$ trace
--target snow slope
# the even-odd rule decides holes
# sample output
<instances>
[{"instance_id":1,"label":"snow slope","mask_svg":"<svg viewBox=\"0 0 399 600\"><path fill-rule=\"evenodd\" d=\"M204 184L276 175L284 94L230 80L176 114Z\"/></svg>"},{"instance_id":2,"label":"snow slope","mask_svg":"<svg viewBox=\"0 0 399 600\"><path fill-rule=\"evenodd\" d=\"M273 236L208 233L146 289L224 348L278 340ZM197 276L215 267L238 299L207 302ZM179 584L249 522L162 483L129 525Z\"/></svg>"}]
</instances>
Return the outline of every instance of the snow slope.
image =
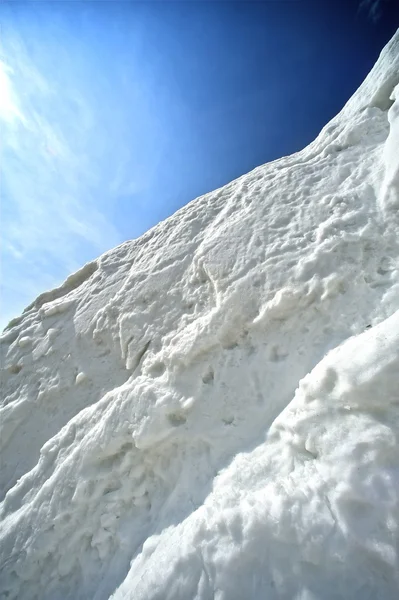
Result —
<instances>
[{"instance_id":1,"label":"snow slope","mask_svg":"<svg viewBox=\"0 0 399 600\"><path fill-rule=\"evenodd\" d=\"M2 335L1 475L0 598L24 600L112 600L397 599L399 588L399 31L357 93L306 150L258 168L221 189L195 200L137 240L126 242L75 273L59 288L41 295Z\"/></svg>"}]
</instances>

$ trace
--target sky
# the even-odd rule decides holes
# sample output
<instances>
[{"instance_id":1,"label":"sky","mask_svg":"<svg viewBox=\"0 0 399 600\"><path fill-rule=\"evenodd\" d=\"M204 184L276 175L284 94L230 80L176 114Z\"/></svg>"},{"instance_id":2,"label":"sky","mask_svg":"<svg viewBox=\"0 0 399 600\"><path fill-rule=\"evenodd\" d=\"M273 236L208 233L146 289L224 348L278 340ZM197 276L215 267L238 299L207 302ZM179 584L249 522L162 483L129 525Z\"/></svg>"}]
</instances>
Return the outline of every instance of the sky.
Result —
<instances>
[{"instance_id":1,"label":"sky","mask_svg":"<svg viewBox=\"0 0 399 600\"><path fill-rule=\"evenodd\" d=\"M20 2L4 0L0 3L0 230L1 238L0 277L0 325L1 329L40 293L61 284L69 274L107 250L128 239L135 238L191 200L225 184L257 166L304 148L342 107L363 80L399 24L399 0L360 0L178 1L42 1Z\"/></svg>"}]
</instances>

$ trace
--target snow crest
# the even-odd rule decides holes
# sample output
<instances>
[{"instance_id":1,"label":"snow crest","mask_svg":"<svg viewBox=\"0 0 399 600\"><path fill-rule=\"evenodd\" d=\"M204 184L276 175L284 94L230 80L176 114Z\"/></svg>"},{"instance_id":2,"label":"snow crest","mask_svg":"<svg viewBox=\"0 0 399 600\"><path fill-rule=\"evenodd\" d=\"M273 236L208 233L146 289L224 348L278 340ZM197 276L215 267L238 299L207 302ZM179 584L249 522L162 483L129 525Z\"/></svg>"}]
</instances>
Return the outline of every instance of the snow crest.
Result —
<instances>
[{"instance_id":1,"label":"snow crest","mask_svg":"<svg viewBox=\"0 0 399 600\"><path fill-rule=\"evenodd\" d=\"M2 367L0 517L0 597L12 600L99 600L278 599L397 598L399 586L399 237L399 37L397 33L358 92L306 150L258 168L224 187L193 202L137 240L124 243L71 276L61 287L42 295L7 327L1 339Z\"/></svg>"}]
</instances>

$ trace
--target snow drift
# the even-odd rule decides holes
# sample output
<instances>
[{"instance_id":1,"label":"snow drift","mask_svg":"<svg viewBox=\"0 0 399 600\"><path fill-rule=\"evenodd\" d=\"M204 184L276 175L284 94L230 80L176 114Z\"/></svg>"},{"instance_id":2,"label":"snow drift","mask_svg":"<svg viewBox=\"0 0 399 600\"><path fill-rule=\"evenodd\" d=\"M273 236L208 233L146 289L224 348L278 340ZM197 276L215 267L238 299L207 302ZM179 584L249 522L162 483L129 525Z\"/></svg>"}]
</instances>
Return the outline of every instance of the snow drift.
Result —
<instances>
[{"instance_id":1,"label":"snow drift","mask_svg":"<svg viewBox=\"0 0 399 600\"><path fill-rule=\"evenodd\" d=\"M368 599L397 599L399 592L399 46L397 32L360 89L306 150L263 166L218 190L199 198L138 239L123 244L69 277L61 287L41 295L2 335L1 475L0 598L24 600L111 599L118 600Z\"/></svg>"}]
</instances>

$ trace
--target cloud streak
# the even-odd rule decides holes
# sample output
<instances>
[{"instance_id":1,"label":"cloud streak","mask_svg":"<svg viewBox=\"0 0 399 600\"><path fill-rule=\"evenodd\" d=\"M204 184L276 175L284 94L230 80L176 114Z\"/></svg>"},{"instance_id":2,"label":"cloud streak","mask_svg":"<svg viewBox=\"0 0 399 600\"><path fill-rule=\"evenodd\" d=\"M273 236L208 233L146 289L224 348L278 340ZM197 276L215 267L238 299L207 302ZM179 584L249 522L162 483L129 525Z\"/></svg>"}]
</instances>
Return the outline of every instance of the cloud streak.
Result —
<instances>
[{"instance_id":1,"label":"cloud streak","mask_svg":"<svg viewBox=\"0 0 399 600\"><path fill-rule=\"evenodd\" d=\"M359 6L360 10L367 12L372 21L377 22L381 18L384 5L390 0L362 0Z\"/></svg>"},{"instance_id":2,"label":"cloud streak","mask_svg":"<svg viewBox=\"0 0 399 600\"><path fill-rule=\"evenodd\" d=\"M138 236L165 215L159 213L160 194L163 190L159 174L162 164L165 172L166 141L175 136L177 115L179 124L184 125L182 106L170 94L170 83L161 85L162 62L155 51L150 62L144 59L148 48L146 21L140 18L140 7L119 3L115 13L110 3L80 4L78 9L69 3L2 6L2 47L0 116L3 136L1 168L2 225L1 286L2 313L0 328L45 290L58 285L71 273L103 252L127 239Z\"/></svg>"},{"instance_id":3,"label":"cloud streak","mask_svg":"<svg viewBox=\"0 0 399 600\"><path fill-rule=\"evenodd\" d=\"M11 61L0 63L0 79L1 93L0 115L3 133L1 171L2 229L2 326L36 296L47 288L57 285L71 272L78 269L83 263L122 241L120 234L107 217L107 205L109 198L100 160L93 161L89 154L89 144L96 141L89 134L95 120L90 107L78 89L63 87L61 82L54 84L43 76L30 58L21 40L13 34L5 38L6 55Z\"/></svg>"}]
</instances>

